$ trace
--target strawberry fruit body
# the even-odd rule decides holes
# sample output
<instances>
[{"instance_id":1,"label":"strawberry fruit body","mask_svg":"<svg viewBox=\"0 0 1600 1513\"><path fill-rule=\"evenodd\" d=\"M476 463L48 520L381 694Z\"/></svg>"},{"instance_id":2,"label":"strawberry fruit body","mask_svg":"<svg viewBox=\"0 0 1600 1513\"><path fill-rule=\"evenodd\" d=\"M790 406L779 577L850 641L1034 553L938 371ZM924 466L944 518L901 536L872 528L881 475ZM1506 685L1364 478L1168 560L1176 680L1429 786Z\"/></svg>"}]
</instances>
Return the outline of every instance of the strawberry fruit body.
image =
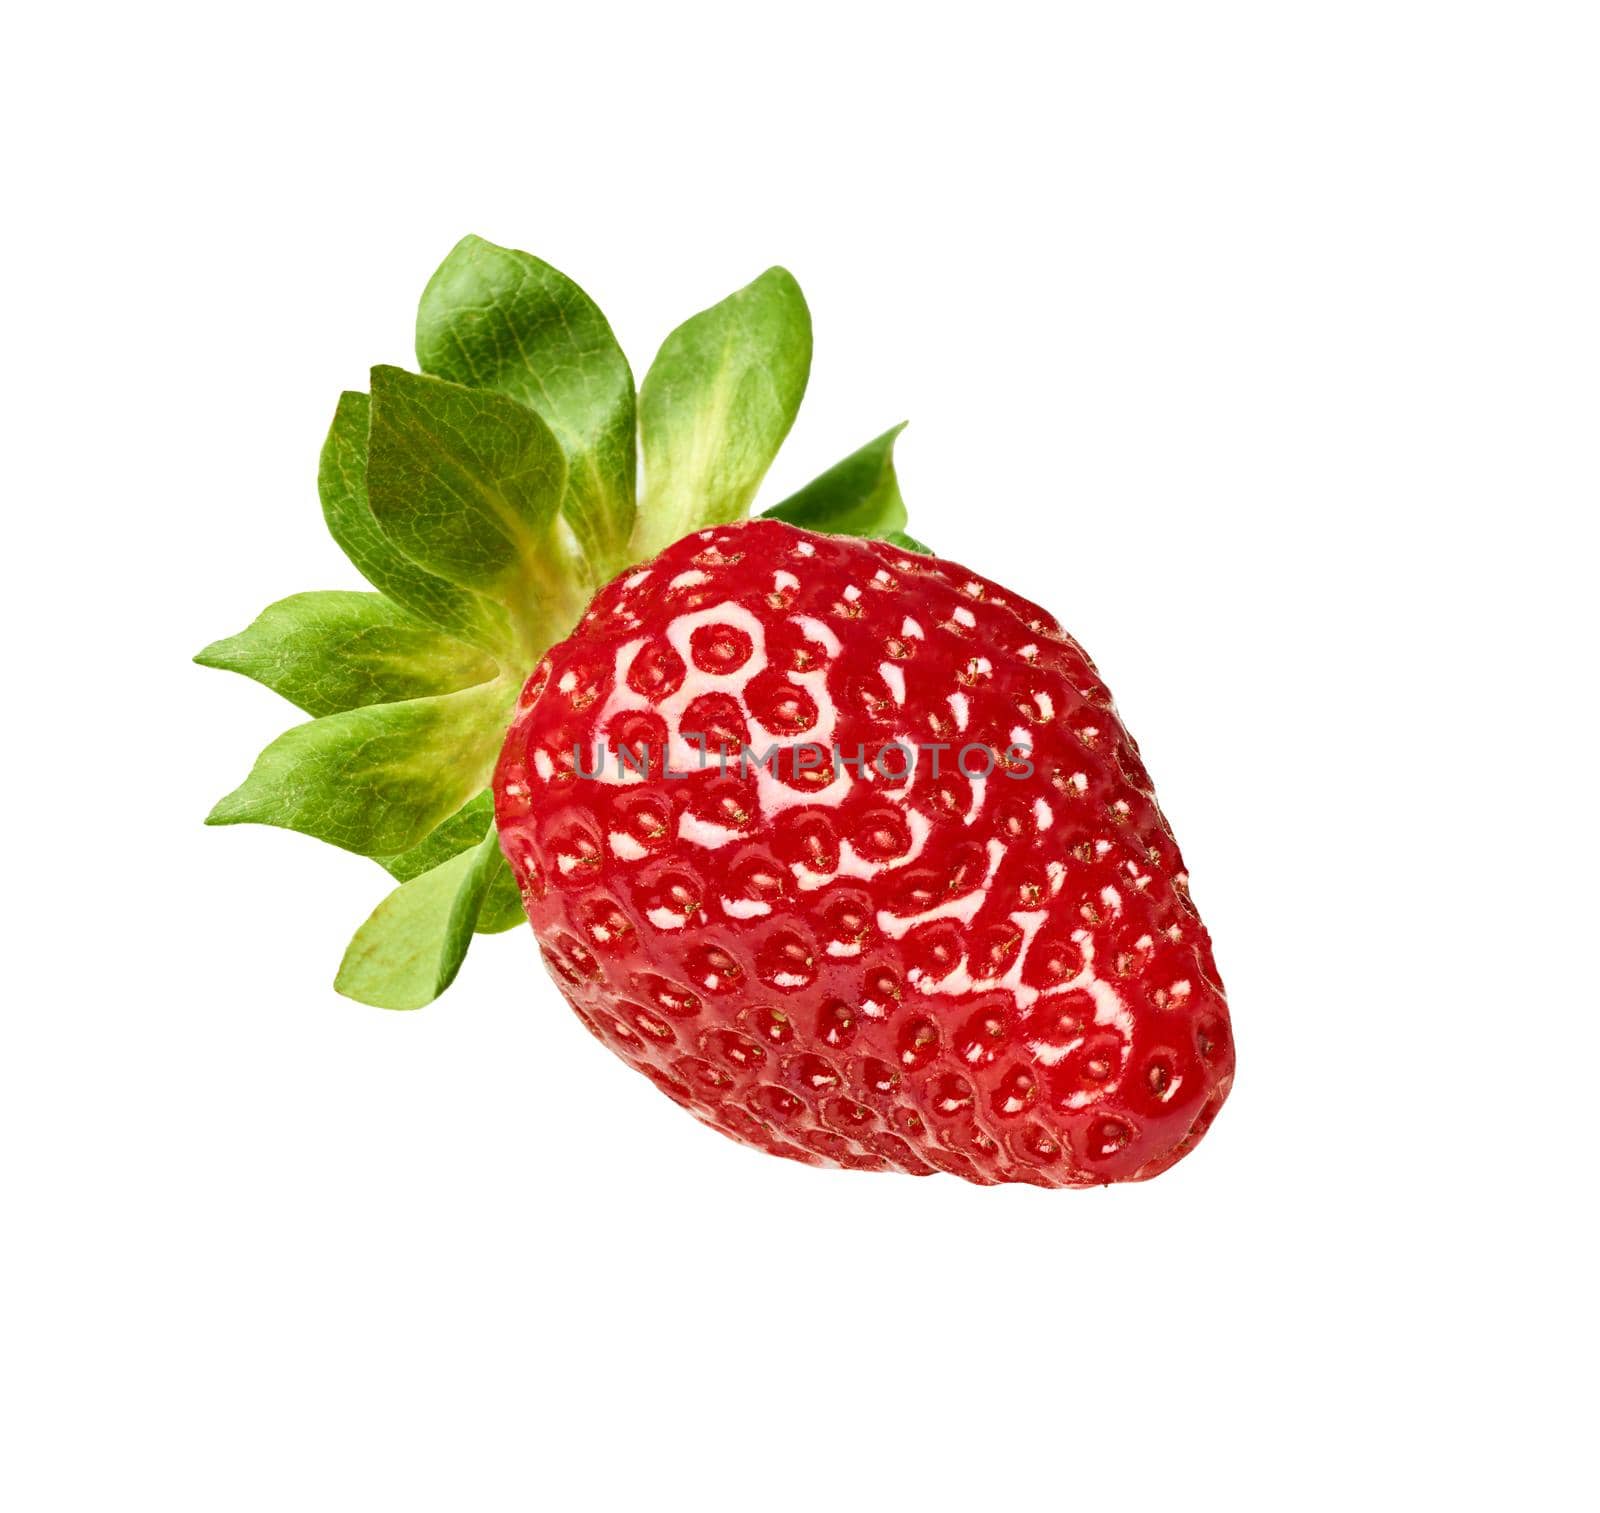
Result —
<instances>
[{"instance_id":1,"label":"strawberry fruit body","mask_svg":"<svg viewBox=\"0 0 1600 1513\"><path fill-rule=\"evenodd\" d=\"M964 568L887 543L813 534L774 520L698 531L603 588L571 637L552 647L523 690L492 785L501 843L552 976L593 1034L706 1124L739 1141L804 1162L1065 1187L1150 1178L1192 1149L1226 1097L1235 1064L1226 1001L1177 849L1135 747L1090 659L1045 611Z\"/></svg>"}]
</instances>

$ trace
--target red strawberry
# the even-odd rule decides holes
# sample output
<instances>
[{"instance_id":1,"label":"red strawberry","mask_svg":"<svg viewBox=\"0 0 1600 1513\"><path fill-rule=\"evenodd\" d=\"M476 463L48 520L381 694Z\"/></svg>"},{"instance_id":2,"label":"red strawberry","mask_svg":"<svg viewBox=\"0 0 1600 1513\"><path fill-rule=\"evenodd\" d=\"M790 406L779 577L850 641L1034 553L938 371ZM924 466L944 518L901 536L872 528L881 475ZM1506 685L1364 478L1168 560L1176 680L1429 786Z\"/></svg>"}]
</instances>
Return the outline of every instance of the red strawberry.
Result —
<instances>
[{"instance_id":1,"label":"red strawberry","mask_svg":"<svg viewBox=\"0 0 1600 1513\"><path fill-rule=\"evenodd\" d=\"M1177 849L1133 744L1089 658L1046 612L959 566L885 543L811 534L773 520L698 531L602 589L570 638L554 646L526 684L493 781L500 838L552 975L593 1033L704 1122L737 1140L801 1161L1063 1187L1149 1178L1195 1145L1227 1095L1235 1065L1226 1001Z\"/></svg>"},{"instance_id":2,"label":"red strawberry","mask_svg":"<svg viewBox=\"0 0 1600 1513\"><path fill-rule=\"evenodd\" d=\"M272 741L208 822L286 826L375 860L395 883L352 937L333 985L352 999L390 1009L420 1009L450 988L474 938L532 921L552 973L590 1030L705 1122L734 1138L806 1162L1062 1186L1148 1178L1192 1148L1226 1097L1234 1066L1227 1008L1179 856L1134 748L1088 658L1045 612L926 551L907 533L891 427L743 525L806 390L812 320L794 276L776 266L671 331L639 385L602 312L575 282L532 255L466 237L424 289L416 324L419 374L384 365L338 404L317 477L328 529L374 590L292 594L196 659L264 682L311 716Z\"/></svg>"}]
</instances>

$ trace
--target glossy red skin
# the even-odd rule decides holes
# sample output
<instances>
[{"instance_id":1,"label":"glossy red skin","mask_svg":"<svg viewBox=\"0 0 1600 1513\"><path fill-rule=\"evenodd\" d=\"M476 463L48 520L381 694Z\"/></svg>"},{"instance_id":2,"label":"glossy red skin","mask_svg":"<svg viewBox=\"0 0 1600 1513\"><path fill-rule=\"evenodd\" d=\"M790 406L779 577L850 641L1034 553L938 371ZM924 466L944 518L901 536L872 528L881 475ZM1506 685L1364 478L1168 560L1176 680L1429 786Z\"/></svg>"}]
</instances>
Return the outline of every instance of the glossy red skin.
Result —
<instances>
[{"instance_id":1,"label":"glossy red skin","mask_svg":"<svg viewBox=\"0 0 1600 1513\"><path fill-rule=\"evenodd\" d=\"M692 535L602 590L572 637L553 648L525 687L494 781L499 832L549 969L594 1035L704 1122L735 1139L803 1162L1075 1187L1152 1177L1192 1149L1226 1097L1235 1065L1227 1007L1205 930L1189 899L1182 860L1134 746L1088 656L1044 611L960 566L881 543L823 536L760 520ZM619 784L578 775L596 769L597 720L611 703L662 705L694 671L672 650L667 634L736 688L764 651L770 666L741 691L687 707L678 728L710 732L708 764L679 745L674 778L663 773L665 723L647 713L612 713L611 735L649 763L649 777ZM925 749L907 786L893 752L883 774L799 774L791 752L776 759L778 786L716 760L719 738L764 749L766 730L821 745L830 700L838 723L826 745L871 759L890 741L951 742L936 780ZM980 788L949 764L968 743L1011 753ZM942 907L951 914L907 929L904 920ZM811 701L795 679L826 672ZM695 636L678 617L711 610Z\"/></svg>"}]
</instances>

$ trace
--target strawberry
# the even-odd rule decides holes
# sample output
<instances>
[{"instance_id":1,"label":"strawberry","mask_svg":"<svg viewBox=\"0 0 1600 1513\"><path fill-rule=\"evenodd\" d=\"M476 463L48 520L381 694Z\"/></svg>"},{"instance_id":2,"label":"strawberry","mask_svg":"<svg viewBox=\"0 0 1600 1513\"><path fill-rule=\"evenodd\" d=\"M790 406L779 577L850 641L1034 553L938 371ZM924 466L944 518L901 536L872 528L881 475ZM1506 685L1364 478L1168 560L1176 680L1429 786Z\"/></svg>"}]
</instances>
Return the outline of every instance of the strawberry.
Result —
<instances>
[{"instance_id":1,"label":"strawberry","mask_svg":"<svg viewBox=\"0 0 1600 1513\"><path fill-rule=\"evenodd\" d=\"M745 518L799 407L811 364L811 318L793 276L776 267L671 332L639 386L599 307L573 281L537 258L469 236L450 253L423 292L416 325L419 373L376 366L368 391L342 395L321 458L318 485L329 532L373 589L292 594L195 659L263 682L311 717L275 739L207 821L291 827L375 860L396 884L353 936L334 984L346 996L390 1009L420 1008L450 987L474 938L530 921L555 982L590 1030L704 1122L735 1139L803 1162L1065 1187L1152 1177L1193 1147L1227 1094L1234 1062L1226 1004L1177 850L1135 749L1089 659L1048 614L906 536L891 427L752 522Z\"/></svg>"},{"instance_id":2,"label":"strawberry","mask_svg":"<svg viewBox=\"0 0 1600 1513\"><path fill-rule=\"evenodd\" d=\"M962 567L888 544L812 534L773 520L698 532L603 589L570 637L544 657L523 691L493 782L500 839L552 976L593 1034L711 1128L772 1153L807 1162L1068 1186L1151 1177L1190 1150L1222 1104L1234 1069L1227 1010L1205 930L1190 902L1182 860L1131 740L1089 658L1045 611Z\"/></svg>"}]
</instances>

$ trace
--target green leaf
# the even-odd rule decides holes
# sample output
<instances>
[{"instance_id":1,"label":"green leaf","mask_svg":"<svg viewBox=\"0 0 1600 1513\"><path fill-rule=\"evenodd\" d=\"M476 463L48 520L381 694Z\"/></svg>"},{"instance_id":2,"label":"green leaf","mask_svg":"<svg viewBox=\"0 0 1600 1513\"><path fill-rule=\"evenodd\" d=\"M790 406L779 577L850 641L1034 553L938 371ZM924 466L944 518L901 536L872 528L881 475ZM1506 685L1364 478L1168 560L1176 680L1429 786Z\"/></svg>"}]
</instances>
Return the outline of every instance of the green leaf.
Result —
<instances>
[{"instance_id":1,"label":"green leaf","mask_svg":"<svg viewBox=\"0 0 1600 1513\"><path fill-rule=\"evenodd\" d=\"M901 530L908 520L893 464L894 442L906 425L902 422L833 466L797 492L763 513L806 529L835 534L883 538Z\"/></svg>"},{"instance_id":2,"label":"green leaf","mask_svg":"<svg viewBox=\"0 0 1600 1513\"><path fill-rule=\"evenodd\" d=\"M563 452L545 422L532 410L504 396L386 367L374 368L366 482L371 510L386 536L410 558L447 581L497 600L509 609L519 631L518 651L530 668L550 642L573 625L588 599L585 577L573 560L558 522L567 469Z\"/></svg>"},{"instance_id":3,"label":"green leaf","mask_svg":"<svg viewBox=\"0 0 1600 1513\"><path fill-rule=\"evenodd\" d=\"M291 728L262 751L245 783L218 802L206 821L212 824L262 823L300 831L361 854L386 858L414 847L488 783L517 691L511 681L497 680L454 693L348 710Z\"/></svg>"},{"instance_id":4,"label":"green leaf","mask_svg":"<svg viewBox=\"0 0 1600 1513\"><path fill-rule=\"evenodd\" d=\"M562 510L592 568L597 585L623 567L635 515L636 426L633 375L606 319L590 297L562 273L533 256L468 235L451 251L429 282L420 301L415 339L421 370L454 383L502 393L537 411L560 442L569 463L568 489Z\"/></svg>"},{"instance_id":5,"label":"green leaf","mask_svg":"<svg viewBox=\"0 0 1600 1513\"><path fill-rule=\"evenodd\" d=\"M935 555L932 549L904 531L897 530L889 533L883 538L891 543L914 553L925 555Z\"/></svg>"},{"instance_id":6,"label":"green leaf","mask_svg":"<svg viewBox=\"0 0 1600 1513\"><path fill-rule=\"evenodd\" d=\"M334 983L338 992L369 1005L399 1010L419 1008L435 999L453 982L466 953L497 867L506 868L493 824L477 845L393 890L359 929L347 949Z\"/></svg>"},{"instance_id":7,"label":"green leaf","mask_svg":"<svg viewBox=\"0 0 1600 1513\"><path fill-rule=\"evenodd\" d=\"M508 647L513 639L507 610L434 575L407 556L384 534L370 508L367 490L367 450L370 410L368 395L348 390L342 395L321 454L318 481L324 516L331 535L363 576L381 592L427 622L452 633L474 645L492 650Z\"/></svg>"},{"instance_id":8,"label":"green leaf","mask_svg":"<svg viewBox=\"0 0 1600 1513\"><path fill-rule=\"evenodd\" d=\"M207 646L194 660L202 665L236 672L260 682L315 717L357 707L452 692L496 677L498 669L492 659L474 648L417 622L380 595L353 590L300 593L272 604L242 633Z\"/></svg>"},{"instance_id":9,"label":"green leaf","mask_svg":"<svg viewBox=\"0 0 1600 1513\"><path fill-rule=\"evenodd\" d=\"M639 403L644 465L644 492L631 550L637 559L650 556L694 529L743 519L798 410L808 379L812 345L810 316L798 285L787 271L776 266L720 303L686 321L667 337L642 384Z\"/></svg>"}]
</instances>

